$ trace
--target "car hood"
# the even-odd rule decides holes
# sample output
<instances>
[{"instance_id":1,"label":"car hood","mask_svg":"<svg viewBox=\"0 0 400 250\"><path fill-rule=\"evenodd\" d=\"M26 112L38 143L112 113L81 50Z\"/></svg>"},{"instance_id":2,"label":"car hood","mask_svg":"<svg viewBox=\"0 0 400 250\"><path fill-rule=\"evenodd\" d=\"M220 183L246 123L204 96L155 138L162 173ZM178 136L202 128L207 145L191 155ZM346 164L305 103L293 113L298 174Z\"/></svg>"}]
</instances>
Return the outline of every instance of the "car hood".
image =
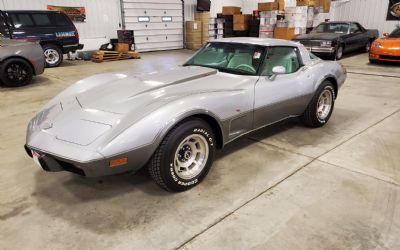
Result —
<instances>
[{"instance_id":1,"label":"car hood","mask_svg":"<svg viewBox=\"0 0 400 250\"><path fill-rule=\"evenodd\" d=\"M308 34L300 35L295 38L295 40L333 40L345 34L333 33L310 33Z\"/></svg>"},{"instance_id":2,"label":"car hood","mask_svg":"<svg viewBox=\"0 0 400 250\"><path fill-rule=\"evenodd\" d=\"M183 94L189 94L200 89L202 86L194 86L186 83L217 74L217 70L209 68L197 67L179 67L175 69L136 76L117 73L107 75L111 79L107 82L99 85L84 92L75 95L82 108L87 109L99 110L112 113L125 114L135 109L142 109L157 101L166 101ZM203 90L210 88L204 84Z\"/></svg>"},{"instance_id":3,"label":"car hood","mask_svg":"<svg viewBox=\"0 0 400 250\"><path fill-rule=\"evenodd\" d=\"M384 48L400 48L400 38L396 38L384 37L376 40L376 42L379 42L383 47Z\"/></svg>"},{"instance_id":4,"label":"car hood","mask_svg":"<svg viewBox=\"0 0 400 250\"><path fill-rule=\"evenodd\" d=\"M142 118L161 107L186 96L217 91L236 91L244 80L236 75L221 73L214 69L194 66L180 67L171 70L136 76L120 73L110 73L88 78L76 84L96 84L85 90L80 89L75 93L64 95L55 98L31 123L32 131L36 127L59 140L83 146L91 144L98 138L112 130L115 135L121 132ZM227 88L226 80L230 83Z\"/></svg>"}]
</instances>

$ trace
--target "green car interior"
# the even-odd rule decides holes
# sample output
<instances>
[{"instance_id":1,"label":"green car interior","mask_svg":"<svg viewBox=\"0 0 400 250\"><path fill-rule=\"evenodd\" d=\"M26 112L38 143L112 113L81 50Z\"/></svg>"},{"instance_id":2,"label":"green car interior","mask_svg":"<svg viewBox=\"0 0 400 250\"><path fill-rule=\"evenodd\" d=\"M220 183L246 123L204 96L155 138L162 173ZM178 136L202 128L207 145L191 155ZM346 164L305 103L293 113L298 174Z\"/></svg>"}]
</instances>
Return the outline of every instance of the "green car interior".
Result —
<instances>
[{"instance_id":1,"label":"green car interior","mask_svg":"<svg viewBox=\"0 0 400 250\"><path fill-rule=\"evenodd\" d=\"M240 74L244 74L255 75L260 64L264 50L263 46L258 46L238 44L218 43L209 43L202 49L191 58L185 65L195 65L207 67L211 67L219 69L223 71L225 69Z\"/></svg>"},{"instance_id":2,"label":"green car interior","mask_svg":"<svg viewBox=\"0 0 400 250\"><path fill-rule=\"evenodd\" d=\"M297 71L300 66L300 65L296 51L298 49L291 47L269 47L267 53L267 57L264 63L264 66L261 72L261 75L265 76L269 76L273 74L272 71L274 67L279 66L283 66L285 69L285 73L288 74Z\"/></svg>"}]
</instances>

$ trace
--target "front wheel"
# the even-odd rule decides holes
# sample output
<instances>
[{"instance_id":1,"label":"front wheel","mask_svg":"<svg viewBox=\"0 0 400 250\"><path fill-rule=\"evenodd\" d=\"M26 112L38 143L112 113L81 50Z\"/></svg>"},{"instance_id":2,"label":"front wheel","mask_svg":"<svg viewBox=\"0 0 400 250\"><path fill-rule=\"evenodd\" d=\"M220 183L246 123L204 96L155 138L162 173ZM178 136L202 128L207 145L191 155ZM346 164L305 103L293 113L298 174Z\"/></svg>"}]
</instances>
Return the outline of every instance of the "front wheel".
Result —
<instances>
[{"instance_id":1,"label":"front wheel","mask_svg":"<svg viewBox=\"0 0 400 250\"><path fill-rule=\"evenodd\" d=\"M304 124L310 127L321 127L327 123L332 113L334 108L335 96L335 91L334 87L332 83L328 81L324 81L318 89L315 94L301 118Z\"/></svg>"},{"instance_id":2,"label":"front wheel","mask_svg":"<svg viewBox=\"0 0 400 250\"><path fill-rule=\"evenodd\" d=\"M198 119L193 119L179 124L172 129L164 139L150 161L149 166L149 172L154 181L161 187L169 191L178 192L187 190L193 187L199 183L204 179L212 165L215 151L215 137L213 132L209 125L203 121Z\"/></svg>"},{"instance_id":3,"label":"front wheel","mask_svg":"<svg viewBox=\"0 0 400 250\"><path fill-rule=\"evenodd\" d=\"M6 60L2 63L0 71L1 71L0 78L4 86L9 87L17 87L26 85L30 83L32 79L33 75L33 69L31 65L26 61L22 59L16 58L12 58Z\"/></svg>"},{"instance_id":4,"label":"front wheel","mask_svg":"<svg viewBox=\"0 0 400 250\"><path fill-rule=\"evenodd\" d=\"M339 45L336 50L334 57L336 60L340 60L343 56L344 49L343 45Z\"/></svg>"},{"instance_id":5,"label":"front wheel","mask_svg":"<svg viewBox=\"0 0 400 250\"><path fill-rule=\"evenodd\" d=\"M63 56L62 52L58 46L51 44L47 44L43 46L43 49L46 63L46 67L56 67L60 65L61 64L63 60Z\"/></svg>"},{"instance_id":6,"label":"front wheel","mask_svg":"<svg viewBox=\"0 0 400 250\"><path fill-rule=\"evenodd\" d=\"M371 41L368 41L364 49L365 52L369 52L371 48Z\"/></svg>"}]
</instances>

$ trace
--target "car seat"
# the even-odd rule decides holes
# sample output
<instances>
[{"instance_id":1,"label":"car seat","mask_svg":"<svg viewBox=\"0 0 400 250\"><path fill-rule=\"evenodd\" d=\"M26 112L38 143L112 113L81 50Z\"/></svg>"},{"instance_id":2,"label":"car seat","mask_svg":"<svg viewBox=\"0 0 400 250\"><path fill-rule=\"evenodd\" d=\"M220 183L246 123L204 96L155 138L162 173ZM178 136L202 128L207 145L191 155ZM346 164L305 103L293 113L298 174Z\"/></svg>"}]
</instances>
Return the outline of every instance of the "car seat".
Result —
<instances>
[{"instance_id":1,"label":"car seat","mask_svg":"<svg viewBox=\"0 0 400 250\"><path fill-rule=\"evenodd\" d=\"M272 74L272 69L277 66L282 66L285 68L285 72L287 73L291 73L297 70L299 66L299 62L298 62L296 54L293 50L292 48L273 48L275 49L270 49L266 63L262 72L262 75L267 76L273 75Z\"/></svg>"},{"instance_id":2,"label":"car seat","mask_svg":"<svg viewBox=\"0 0 400 250\"><path fill-rule=\"evenodd\" d=\"M240 65L247 65L254 71L250 72L252 73L256 71L252 65L252 58L251 54L247 53L237 53L233 55L229 61L229 62L226 68L235 69Z\"/></svg>"}]
</instances>

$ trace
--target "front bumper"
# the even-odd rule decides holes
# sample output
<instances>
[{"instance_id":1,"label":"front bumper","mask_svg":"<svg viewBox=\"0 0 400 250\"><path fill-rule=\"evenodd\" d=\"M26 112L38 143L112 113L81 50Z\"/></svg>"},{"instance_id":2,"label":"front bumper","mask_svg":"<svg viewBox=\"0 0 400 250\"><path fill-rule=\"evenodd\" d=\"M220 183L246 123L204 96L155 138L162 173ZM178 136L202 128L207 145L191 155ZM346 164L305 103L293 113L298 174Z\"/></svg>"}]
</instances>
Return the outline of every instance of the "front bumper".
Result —
<instances>
[{"instance_id":1,"label":"front bumper","mask_svg":"<svg viewBox=\"0 0 400 250\"><path fill-rule=\"evenodd\" d=\"M98 177L118 174L126 172L136 171L145 165L150 158L154 150L152 146L147 146L135 149L129 152L113 156L108 158L104 158L87 162L78 162L43 151L25 144L24 148L29 157L33 158L32 151L33 151L39 154L38 160L43 170L50 172L68 171L82 176L91 177ZM127 164L114 167L110 167L110 160L119 159L127 156L128 160Z\"/></svg>"},{"instance_id":2,"label":"front bumper","mask_svg":"<svg viewBox=\"0 0 400 250\"><path fill-rule=\"evenodd\" d=\"M330 47L314 46L311 47L305 46L307 50L311 52L316 54L331 55L335 53L335 47Z\"/></svg>"},{"instance_id":3,"label":"front bumper","mask_svg":"<svg viewBox=\"0 0 400 250\"><path fill-rule=\"evenodd\" d=\"M369 59L372 60L379 61L396 62L400 62L400 52L396 54L382 53L371 51L369 54Z\"/></svg>"}]
</instances>

